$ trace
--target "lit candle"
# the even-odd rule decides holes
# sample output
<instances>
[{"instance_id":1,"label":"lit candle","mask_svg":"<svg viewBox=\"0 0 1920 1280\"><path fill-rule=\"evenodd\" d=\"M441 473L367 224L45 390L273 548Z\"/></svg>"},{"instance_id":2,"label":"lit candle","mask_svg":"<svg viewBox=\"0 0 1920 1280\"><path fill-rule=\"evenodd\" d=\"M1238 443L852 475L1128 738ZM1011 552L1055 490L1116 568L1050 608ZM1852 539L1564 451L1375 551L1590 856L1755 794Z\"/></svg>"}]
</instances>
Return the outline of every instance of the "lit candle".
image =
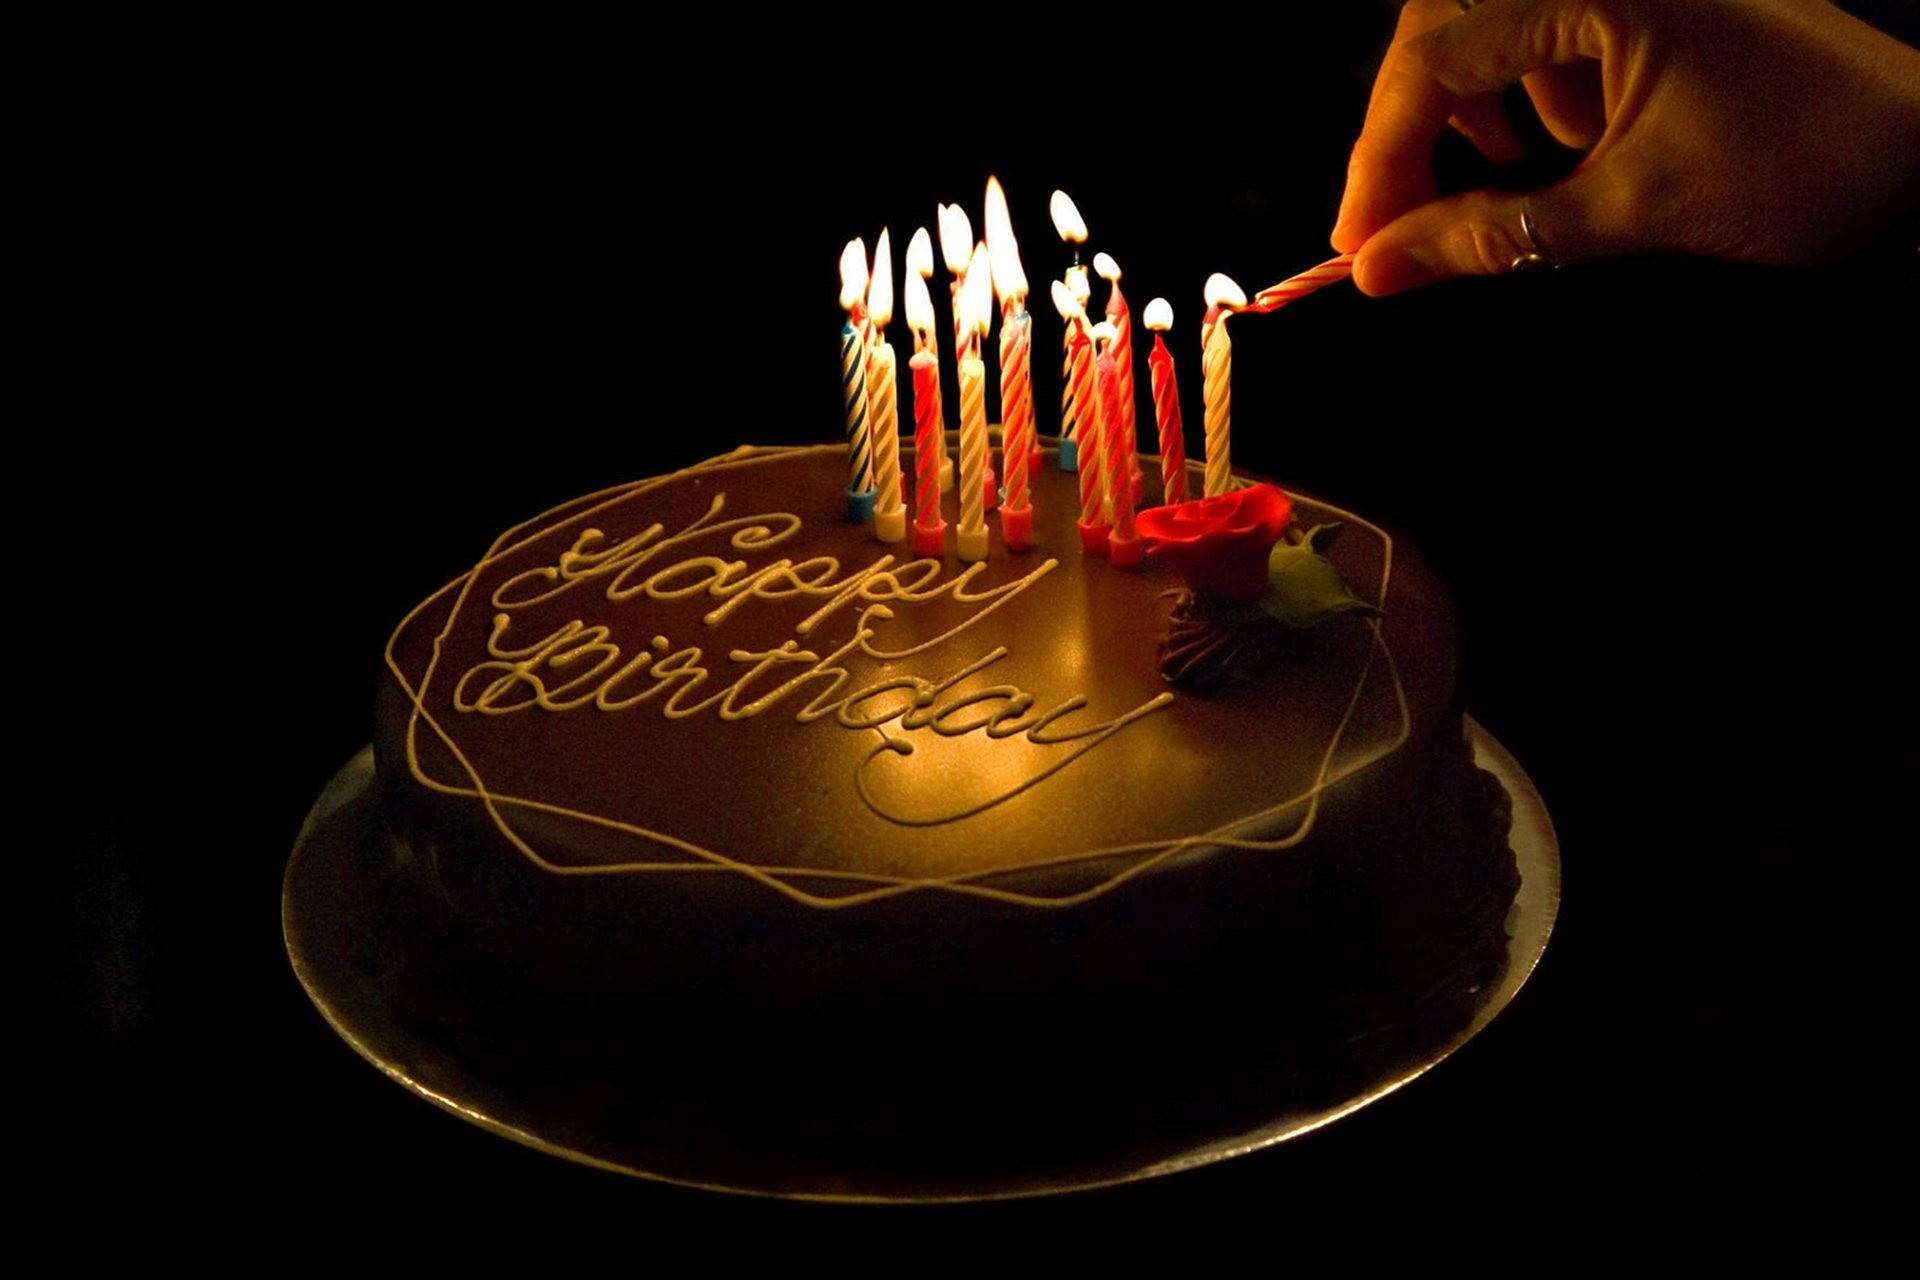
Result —
<instances>
[{"instance_id":1,"label":"lit candle","mask_svg":"<svg viewBox=\"0 0 1920 1280\"><path fill-rule=\"evenodd\" d=\"M1003 457L1007 456L1006 438L1019 426L1025 438L1022 449L1028 476L1037 475L1042 467L1033 405L1030 362L1031 318L1025 306L1028 287L1003 189L996 178L990 176L986 200L986 228L988 248L993 267L996 293L1002 304L1002 395ZM1009 388L1005 354L1008 330L1018 322L1020 366L1016 383Z\"/></svg>"},{"instance_id":2,"label":"lit candle","mask_svg":"<svg viewBox=\"0 0 1920 1280\"><path fill-rule=\"evenodd\" d=\"M1107 540L1105 469L1098 412L1092 377L1092 343L1085 321L1065 284L1054 283L1054 301L1066 318L1071 346L1070 361L1078 386L1076 431L1079 444L1079 483L1081 514L1078 524L1084 553L1104 556Z\"/></svg>"},{"instance_id":3,"label":"lit candle","mask_svg":"<svg viewBox=\"0 0 1920 1280\"><path fill-rule=\"evenodd\" d=\"M899 453L899 428L897 412L897 369L894 352L883 334L892 317L893 296L889 230L883 229L878 238L867 298L867 308L873 336L868 362L868 395L874 458L874 484L878 494L873 523L875 537L884 542L896 542L905 537L906 521Z\"/></svg>"},{"instance_id":4,"label":"lit candle","mask_svg":"<svg viewBox=\"0 0 1920 1280\"><path fill-rule=\"evenodd\" d=\"M1074 352L1075 348L1074 324L1069 321L1063 333L1062 397L1062 417L1060 431L1059 464L1062 470L1073 471L1078 468L1079 424L1091 411L1091 402L1085 399L1075 402ZM1085 270L1079 263L1079 249L1087 237L1087 228L1075 204L1064 191L1055 190L1050 198L1049 213L1059 237L1073 250L1073 262L1065 274L1070 298L1075 280L1084 285ZM1089 362L1085 383L1086 393L1091 394L1091 370ZM1056 308L1060 304L1055 291Z\"/></svg>"},{"instance_id":5,"label":"lit candle","mask_svg":"<svg viewBox=\"0 0 1920 1280\"><path fill-rule=\"evenodd\" d=\"M1079 247L1084 244L1088 236L1087 227L1074 201L1063 190L1054 190L1049 201L1049 213L1060 239L1073 248L1073 264L1079 266Z\"/></svg>"},{"instance_id":6,"label":"lit candle","mask_svg":"<svg viewBox=\"0 0 1920 1280\"><path fill-rule=\"evenodd\" d=\"M930 281L934 270L931 252L930 236L925 227L915 229L906 250L905 259L908 277L918 277L923 283L922 292L926 292L925 282ZM916 319L913 289L909 278L905 291L908 324L914 335L914 350L916 354L935 345L930 310L928 314L929 322L923 331L920 320Z\"/></svg>"},{"instance_id":7,"label":"lit candle","mask_svg":"<svg viewBox=\"0 0 1920 1280\"><path fill-rule=\"evenodd\" d=\"M1149 358L1150 374L1162 464L1164 503L1172 505L1187 501L1187 472L1185 463L1183 427L1174 362L1162 336L1172 326L1171 306L1164 298L1154 298L1144 309L1144 324L1155 335Z\"/></svg>"},{"instance_id":8,"label":"lit candle","mask_svg":"<svg viewBox=\"0 0 1920 1280\"><path fill-rule=\"evenodd\" d=\"M937 349L931 337L936 318L925 278L909 273L904 286L907 322L915 334L916 352L909 362L913 375L915 430L916 516L913 533L915 554L924 557L940 556L944 549L945 524L940 508L942 490L950 483L942 465L947 464Z\"/></svg>"},{"instance_id":9,"label":"lit candle","mask_svg":"<svg viewBox=\"0 0 1920 1280\"><path fill-rule=\"evenodd\" d=\"M848 503L850 519L860 523L872 518L875 503L869 418L864 303L868 275L863 241L857 238L847 243L840 258L840 304L848 314L841 336L841 358L843 401L849 463Z\"/></svg>"},{"instance_id":10,"label":"lit candle","mask_svg":"<svg viewBox=\"0 0 1920 1280\"><path fill-rule=\"evenodd\" d=\"M960 361L961 417L960 517L955 533L956 552L963 561L982 561L987 555L988 535L984 520L987 452L987 430L984 394L985 368L980 356L980 343L991 325L991 267L987 249L981 243L974 251L958 305L969 335Z\"/></svg>"},{"instance_id":11,"label":"lit candle","mask_svg":"<svg viewBox=\"0 0 1920 1280\"><path fill-rule=\"evenodd\" d=\"M1246 304L1246 296L1239 286L1226 275L1215 273L1205 283L1204 297L1208 307L1202 326L1203 362L1203 397L1205 409L1205 457L1204 488L1206 497L1214 497L1227 492L1230 486L1231 376L1231 342L1227 334L1227 315Z\"/></svg>"},{"instance_id":12,"label":"lit candle","mask_svg":"<svg viewBox=\"0 0 1920 1280\"><path fill-rule=\"evenodd\" d=\"M1113 353L1118 379L1118 393L1121 418L1128 453L1132 459L1129 472L1133 501L1137 504L1144 489L1144 479L1137 462L1137 432L1136 399L1130 309L1120 289L1121 270L1111 255L1101 252L1093 258L1094 270L1111 286L1105 315L1116 331Z\"/></svg>"},{"instance_id":13,"label":"lit candle","mask_svg":"<svg viewBox=\"0 0 1920 1280\"><path fill-rule=\"evenodd\" d=\"M969 335L961 314L960 295L969 266L974 243L969 219L959 205L941 205L937 206L937 218L942 255L950 277L950 297L957 353L963 348Z\"/></svg>"},{"instance_id":14,"label":"lit candle","mask_svg":"<svg viewBox=\"0 0 1920 1280\"><path fill-rule=\"evenodd\" d=\"M1060 457L1062 470L1078 470L1080 445L1090 426L1094 412L1091 343L1087 340L1084 312L1065 283L1055 280L1050 290L1052 300L1063 321L1068 345L1062 385L1062 439ZM1086 488L1087 476L1082 474L1082 490Z\"/></svg>"},{"instance_id":15,"label":"lit candle","mask_svg":"<svg viewBox=\"0 0 1920 1280\"><path fill-rule=\"evenodd\" d=\"M929 298L928 323L923 330L912 320L911 295L909 291L909 325L914 326L915 354L926 352L935 359L932 391L935 421L938 425L934 449L938 456L939 482L942 489L952 490L954 478L953 462L945 451L945 427L940 395L937 337L933 328L930 290L924 290ZM925 227L916 228L907 248L906 259L907 270L925 283L930 283L934 272L931 239ZM916 427L918 423L918 411L916 402Z\"/></svg>"},{"instance_id":16,"label":"lit candle","mask_svg":"<svg viewBox=\"0 0 1920 1280\"><path fill-rule=\"evenodd\" d=\"M1099 354L1096 363L1097 400L1111 514L1111 527L1107 538L1109 555L1115 566L1130 567L1139 564L1144 553L1135 531L1134 504L1130 479L1134 468L1132 450L1128 447L1119 397L1120 385L1117 359L1114 354L1118 328L1108 320L1094 326L1092 336Z\"/></svg>"},{"instance_id":17,"label":"lit candle","mask_svg":"<svg viewBox=\"0 0 1920 1280\"><path fill-rule=\"evenodd\" d=\"M938 209L942 254L951 276L950 289L957 351L974 336L962 313L961 298L972 262L980 247L971 238L971 225L964 211L957 205L943 205ZM989 453L982 474L984 507L990 511L998 505L998 492L992 460Z\"/></svg>"},{"instance_id":18,"label":"lit candle","mask_svg":"<svg viewBox=\"0 0 1920 1280\"><path fill-rule=\"evenodd\" d=\"M999 345L1003 469L1006 491L1000 514L1004 542L1013 549L1024 549L1031 541L1032 510L1028 482L1038 463L1030 372L1030 319L1025 306L1028 284L1019 257L1003 192L996 178L990 178L986 203L987 245L994 289L1003 309Z\"/></svg>"}]
</instances>

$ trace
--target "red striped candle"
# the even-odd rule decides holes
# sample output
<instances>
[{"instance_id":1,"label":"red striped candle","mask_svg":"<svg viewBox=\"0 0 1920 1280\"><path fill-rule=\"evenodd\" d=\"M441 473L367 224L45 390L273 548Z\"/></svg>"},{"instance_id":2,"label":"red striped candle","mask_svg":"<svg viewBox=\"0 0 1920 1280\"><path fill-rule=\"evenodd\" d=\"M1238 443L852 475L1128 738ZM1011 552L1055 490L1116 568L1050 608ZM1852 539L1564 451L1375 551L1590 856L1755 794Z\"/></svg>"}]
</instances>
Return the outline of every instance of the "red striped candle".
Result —
<instances>
[{"instance_id":1,"label":"red striped candle","mask_svg":"<svg viewBox=\"0 0 1920 1280\"><path fill-rule=\"evenodd\" d=\"M1153 346L1149 356L1150 378L1154 402L1163 480L1163 500L1168 506L1187 501L1187 472L1184 454L1184 431L1173 359L1161 335L1172 327L1171 305L1163 298L1155 298L1148 303L1144 313L1144 325L1154 333Z\"/></svg>"},{"instance_id":2,"label":"red striped candle","mask_svg":"<svg viewBox=\"0 0 1920 1280\"><path fill-rule=\"evenodd\" d=\"M945 525L941 515L940 505L946 459L944 418L942 409L938 352L933 340L934 311L925 278L911 269L905 281L904 302L909 327L914 331L917 350L910 362L913 380L913 408L915 423L915 516L913 539L916 556L932 557L943 554Z\"/></svg>"},{"instance_id":3,"label":"red striped candle","mask_svg":"<svg viewBox=\"0 0 1920 1280\"><path fill-rule=\"evenodd\" d=\"M937 357L926 350L911 357L914 395L915 436L916 515L913 538L915 555L927 557L938 556L944 551L945 525L941 515L941 464L944 453L944 438Z\"/></svg>"}]
</instances>

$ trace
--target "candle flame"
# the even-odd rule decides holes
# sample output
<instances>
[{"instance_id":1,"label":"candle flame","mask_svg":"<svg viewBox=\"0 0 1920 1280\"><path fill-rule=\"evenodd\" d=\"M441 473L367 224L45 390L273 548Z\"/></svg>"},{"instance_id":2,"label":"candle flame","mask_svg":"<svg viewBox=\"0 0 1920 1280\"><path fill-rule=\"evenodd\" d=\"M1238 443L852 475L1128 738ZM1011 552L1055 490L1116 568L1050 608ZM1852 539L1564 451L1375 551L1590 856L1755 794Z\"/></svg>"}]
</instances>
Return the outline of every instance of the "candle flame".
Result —
<instances>
[{"instance_id":1,"label":"candle flame","mask_svg":"<svg viewBox=\"0 0 1920 1280\"><path fill-rule=\"evenodd\" d=\"M1108 254L1102 251L1093 256L1093 270L1109 283L1117 283L1121 275L1121 271L1116 261Z\"/></svg>"},{"instance_id":2,"label":"candle flame","mask_svg":"<svg viewBox=\"0 0 1920 1280\"><path fill-rule=\"evenodd\" d=\"M1071 321L1084 315L1083 307L1075 300L1067 285L1058 280L1051 282L1050 296L1063 321Z\"/></svg>"},{"instance_id":3,"label":"candle flame","mask_svg":"<svg viewBox=\"0 0 1920 1280\"><path fill-rule=\"evenodd\" d=\"M926 280L918 274L910 273L904 279L904 303L907 322L923 338L934 329L935 315Z\"/></svg>"},{"instance_id":4,"label":"candle flame","mask_svg":"<svg viewBox=\"0 0 1920 1280\"><path fill-rule=\"evenodd\" d=\"M1163 298L1156 297L1148 302L1143 312L1143 323L1147 329L1159 332L1170 330L1172 324L1173 314L1169 302Z\"/></svg>"},{"instance_id":5,"label":"candle flame","mask_svg":"<svg viewBox=\"0 0 1920 1280\"><path fill-rule=\"evenodd\" d=\"M1070 268L1067 274L1067 284L1075 300L1083 309L1090 297L1090 287L1087 277L1087 273L1084 268Z\"/></svg>"},{"instance_id":6,"label":"candle flame","mask_svg":"<svg viewBox=\"0 0 1920 1280\"><path fill-rule=\"evenodd\" d=\"M842 308L849 311L862 302L866 293L868 281L867 261L863 239L855 238L847 243L841 254L839 266L841 282L839 301Z\"/></svg>"},{"instance_id":7,"label":"candle flame","mask_svg":"<svg viewBox=\"0 0 1920 1280\"><path fill-rule=\"evenodd\" d=\"M908 271L925 279L931 279L934 269L931 244L931 238L926 228L923 226L916 229L907 246L905 260Z\"/></svg>"},{"instance_id":8,"label":"candle flame","mask_svg":"<svg viewBox=\"0 0 1920 1280\"><path fill-rule=\"evenodd\" d=\"M990 328L992 308L992 268L991 257L985 243L981 241L974 249L971 260L966 269L966 275L960 298L960 308L963 329L984 337Z\"/></svg>"},{"instance_id":9,"label":"candle flame","mask_svg":"<svg viewBox=\"0 0 1920 1280\"><path fill-rule=\"evenodd\" d=\"M1004 192L997 178L989 176L985 212L985 235L992 268L994 289L1001 302L1025 300L1029 287L1020 259Z\"/></svg>"},{"instance_id":10,"label":"candle flame","mask_svg":"<svg viewBox=\"0 0 1920 1280\"><path fill-rule=\"evenodd\" d=\"M1110 344L1117 340L1118 332L1116 327L1113 323L1103 320L1092 327L1091 334L1096 344L1105 343Z\"/></svg>"},{"instance_id":11,"label":"candle flame","mask_svg":"<svg viewBox=\"0 0 1920 1280\"><path fill-rule=\"evenodd\" d=\"M943 258L949 272L956 277L964 276L968 269L968 254L973 241L970 223L964 211L957 205L939 205L938 212L939 234Z\"/></svg>"},{"instance_id":12,"label":"candle flame","mask_svg":"<svg viewBox=\"0 0 1920 1280\"><path fill-rule=\"evenodd\" d=\"M876 242L870 283L868 290L868 306L872 324L883 330L890 322L893 310L893 275L890 256L890 233L884 227Z\"/></svg>"},{"instance_id":13,"label":"candle flame","mask_svg":"<svg viewBox=\"0 0 1920 1280\"><path fill-rule=\"evenodd\" d=\"M1223 273L1215 273L1207 279L1204 288L1204 298L1209 308L1221 307L1231 310L1245 307L1247 303L1246 295L1239 285Z\"/></svg>"},{"instance_id":14,"label":"candle flame","mask_svg":"<svg viewBox=\"0 0 1920 1280\"><path fill-rule=\"evenodd\" d=\"M1055 190L1050 197L1049 212L1057 232L1064 242L1077 245L1085 242L1088 235L1087 227L1074 202L1064 191Z\"/></svg>"}]
</instances>

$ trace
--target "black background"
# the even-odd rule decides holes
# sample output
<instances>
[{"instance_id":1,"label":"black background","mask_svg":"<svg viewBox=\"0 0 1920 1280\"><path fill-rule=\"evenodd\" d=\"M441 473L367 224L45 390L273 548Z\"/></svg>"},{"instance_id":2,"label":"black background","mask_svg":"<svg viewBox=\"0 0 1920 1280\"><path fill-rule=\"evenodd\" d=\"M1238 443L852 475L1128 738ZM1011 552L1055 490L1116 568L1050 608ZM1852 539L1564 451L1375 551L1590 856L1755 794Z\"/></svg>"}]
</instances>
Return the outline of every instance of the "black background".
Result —
<instances>
[{"instance_id":1,"label":"black background","mask_svg":"<svg viewBox=\"0 0 1920 1280\"><path fill-rule=\"evenodd\" d=\"M395 622L507 526L570 496L750 443L821 441L835 435L835 262L842 242L892 226L896 255L941 200L978 210L989 171L1006 184L1029 276L1039 285L1065 265L1044 209L1055 185L1071 191L1137 309L1158 293L1172 300L1191 451L1198 452L1200 283L1222 269L1251 291L1320 260L1392 10L1356 5L1351 14L1218 45L1132 33L1113 47L1041 31L962 82L954 40L842 32L857 57L814 45L832 23L748 20L725 42L658 33L328 33L156 91L155 112L122 119L107 186L140 202L108 213L119 366L78 381L70 464L111 475L95 516L67 518L34 560L66 567L60 644L84 680L52 738L62 817L56 889L60 1178L192 1229L212 1212L429 1225L457 1213L460 1232L708 1228L816 1240L971 1224L1081 1233L1204 1221L1362 1246L1369 1223L1446 1223L1442 1246L1562 1222L1591 1242L1595 1212L1754 1231L1825 1193L1834 1108L1876 1071L1879 1018L1863 1013L1853 916L1875 894L1874 847L1844 834L1875 768L1851 712L1894 705L1881 614L1903 577L1889 568L1885 451L1911 432L1912 246L1795 273L1668 258L1589 264L1369 301L1345 286L1235 330L1235 463L1376 515L1424 548L1455 587L1464 629L1464 702L1525 763L1550 805L1565 849L1566 908L1542 969L1516 1004L1466 1050L1395 1098L1281 1149L1166 1181L1034 1205L882 1212L744 1201L632 1182L523 1150L430 1108L379 1076L328 1030L294 981L279 938L279 878L307 805L368 737L380 648ZM1452 182L1492 181L1459 146L1441 155ZM1038 402L1053 403L1058 372L1037 361ZM1036 349L1051 350L1058 326L1037 306Z\"/></svg>"}]
</instances>

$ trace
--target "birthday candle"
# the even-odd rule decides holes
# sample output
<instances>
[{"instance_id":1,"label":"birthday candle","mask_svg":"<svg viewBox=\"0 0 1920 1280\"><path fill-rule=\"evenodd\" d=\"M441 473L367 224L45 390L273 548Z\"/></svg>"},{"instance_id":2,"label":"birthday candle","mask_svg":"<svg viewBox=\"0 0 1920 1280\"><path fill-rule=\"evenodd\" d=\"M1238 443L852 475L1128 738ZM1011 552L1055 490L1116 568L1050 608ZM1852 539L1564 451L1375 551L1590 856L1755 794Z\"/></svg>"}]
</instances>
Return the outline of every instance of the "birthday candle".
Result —
<instances>
[{"instance_id":1,"label":"birthday candle","mask_svg":"<svg viewBox=\"0 0 1920 1280\"><path fill-rule=\"evenodd\" d=\"M1226 323L1229 313L1247 304L1245 294L1228 276L1216 273L1206 281L1204 296L1208 306L1202 329L1206 450L1204 480L1205 496L1214 497L1227 492L1231 484L1230 455L1231 414L1231 345Z\"/></svg>"},{"instance_id":2,"label":"birthday candle","mask_svg":"<svg viewBox=\"0 0 1920 1280\"><path fill-rule=\"evenodd\" d=\"M924 287L932 281L934 270L931 239L925 227L919 227L910 240L906 253L906 264L909 272L921 279L928 301L928 322L923 329L909 316L909 325L913 326L916 354L926 352L934 358L934 380L932 388L935 420L938 424L935 445L939 470L939 482L942 489L951 491L954 480L953 462L945 450L946 430L940 396L938 361L939 351L932 317L931 292ZM918 422L918 412L916 408L916 426Z\"/></svg>"},{"instance_id":3,"label":"birthday candle","mask_svg":"<svg viewBox=\"0 0 1920 1280\"><path fill-rule=\"evenodd\" d=\"M876 538L884 542L897 542L905 536L906 526L899 457L899 428L897 414L897 370L894 352L883 333L892 316L893 296L889 230L883 229L878 239L867 299L867 306L873 341L869 350L868 394L874 457L874 483L878 494L873 524Z\"/></svg>"},{"instance_id":4,"label":"birthday candle","mask_svg":"<svg viewBox=\"0 0 1920 1280\"><path fill-rule=\"evenodd\" d=\"M864 243L857 238L847 243L840 258L840 305L849 313L841 334L841 368L844 413L849 462L849 481L847 491L850 519L860 523L872 518L874 501L866 360L864 298L868 278Z\"/></svg>"},{"instance_id":5,"label":"birthday candle","mask_svg":"<svg viewBox=\"0 0 1920 1280\"><path fill-rule=\"evenodd\" d=\"M1030 319L1025 306L1028 284L1019 256L1004 195L997 178L990 178L986 198L987 245L994 289L1003 306L999 350L1003 461L1006 492L1000 514L1004 541L1014 549L1024 548L1030 542L1032 517L1028 482L1040 458L1035 433L1030 370Z\"/></svg>"},{"instance_id":6,"label":"birthday candle","mask_svg":"<svg viewBox=\"0 0 1920 1280\"><path fill-rule=\"evenodd\" d=\"M1065 283L1055 280L1050 287L1051 298L1064 323L1066 348L1062 384L1062 426L1059 458L1062 470L1073 471L1078 469L1079 438L1083 433L1083 425L1093 412L1090 343L1076 341L1076 336L1084 336L1086 327L1084 313Z\"/></svg>"},{"instance_id":7,"label":"birthday candle","mask_svg":"<svg viewBox=\"0 0 1920 1280\"><path fill-rule=\"evenodd\" d=\"M950 277L950 297L957 354L964 346L969 333L961 313L960 296L968 269L974 243L969 218L958 205L942 205L937 206L937 220L942 255Z\"/></svg>"},{"instance_id":8,"label":"birthday candle","mask_svg":"<svg viewBox=\"0 0 1920 1280\"><path fill-rule=\"evenodd\" d=\"M1137 504L1145 483L1137 463L1137 427L1135 383L1131 331L1131 313L1120 287L1121 270L1112 256L1103 252L1093 256L1094 269L1111 286L1105 315L1116 331L1113 354L1118 380L1118 398L1127 451L1131 458L1129 475L1133 499Z\"/></svg>"},{"instance_id":9,"label":"birthday candle","mask_svg":"<svg viewBox=\"0 0 1920 1280\"><path fill-rule=\"evenodd\" d=\"M961 301L967 276L973 264L973 258L984 245L971 242L971 225L964 211L957 205L945 205L938 208L942 253L951 276L950 287L957 352L975 336L963 315ZM991 511L998 505L998 489L990 452L982 470L984 509ZM988 325L991 326L991 310L989 306Z\"/></svg>"},{"instance_id":10,"label":"birthday candle","mask_svg":"<svg viewBox=\"0 0 1920 1280\"><path fill-rule=\"evenodd\" d=\"M980 356L980 341L990 327L991 307L990 260L984 244L975 247L960 300L961 314L970 334L960 362L961 418L960 518L955 535L956 553L965 561L982 561L987 554L987 532L984 522L984 482L987 453L987 437L984 392L985 368Z\"/></svg>"},{"instance_id":11,"label":"birthday candle","mask_svg":"<svg viewBox=\"0 0 1920 1280\"><path fill-rule=\"evenodd\" d=\"M1107 548L1108 522L1106 518L1106 468L1102 437L1103 425L1090 384L1078 426L1081 514L1078 524L1084 553L1092 555L1105 555ZM1076 364L1091 369L1092 342L1085 325L1073 328Z\"/></svg>"},{"instance_id":12,"label":"birthday candle","mask_svg":"<svg viewBox=\"0 0 1920 1280\"><path fill-rule=\"evenodd\" d=\"M1149 362L1163 477L1163 501L1170 506L1187 500L1187 472L1184 455L1184 437L1174 361L1161 335L1172 327L1171 305L1163 298L1154 298L1144 309L1144 323L1154 336Z\"/></svg>"},{"instance_id":13,"label":"birthday candle","mask_svg":"<svg viewBox=\"0 0 1920 1280\"><path fill-rule=\"evenodd\" d=\"M1346 254L1326 261L1274 285L1259 291L1244 309L1252 312L1267 313L1329 285L1350 278L1354 254Z\"/></svg>"},{"instance_id":14,"label":"birthday candle","mask_svg":"<svg viewBox=\"0 0 1920 1280\"><path fill-rule=\"evenodd\" d=\"M1062 366L1062 409L1058 458L1062 470L1073 471L1078 468L1080 422L1091 413L1091 366L1089 361L1083 386L1085 395L1076 401L1074 325L1070 320L1063 333ZM1073 296L1076 284L1084 290L1086 269L1079 264L1079 250L1087 238L1087 228L1074 202L1064 191L1055 190L1050 197L1049 212L1059 237L1072 249L1074 259L1064 275L1068 298ZM1064 286L1056 284L1054 290L1056 308L1060 307L1058 290ZM1063 320L1068 314L1062 309Z\"/></svg>"},{"instance_id":15,"label":"birthday candle","mask_svg":"<svg viewBox=\"0 0 1920 1280\"><path fill-rule=\"evenodd\" d=\"M1093 327L1093 338L1099 353L1096 363L1097 401L1112 516L1107 548L1113 564L1124 568L1139 564L1143 553L1136 534L1131 479L1134 463L1126 441L1119 395L1118 361L1113 354L1118 330L1109 320Z\"/></svg>"},{"instance_id":16,"label":"birthday candle","mask_svg":"<svg viewBox=\"0 0 1920 1280\"><path fill-rule=\"evenodd\" d=\"M908 325L914 331L917 351L910 361L913 377L915 431L916 513L913 537L916 556L938 556L943 552L945 524L939 506L944 485L945 441L937 350L932 340L934 310L925 279L913 272L906 277L905 302Z\"/></svg>"}]
</instances>

